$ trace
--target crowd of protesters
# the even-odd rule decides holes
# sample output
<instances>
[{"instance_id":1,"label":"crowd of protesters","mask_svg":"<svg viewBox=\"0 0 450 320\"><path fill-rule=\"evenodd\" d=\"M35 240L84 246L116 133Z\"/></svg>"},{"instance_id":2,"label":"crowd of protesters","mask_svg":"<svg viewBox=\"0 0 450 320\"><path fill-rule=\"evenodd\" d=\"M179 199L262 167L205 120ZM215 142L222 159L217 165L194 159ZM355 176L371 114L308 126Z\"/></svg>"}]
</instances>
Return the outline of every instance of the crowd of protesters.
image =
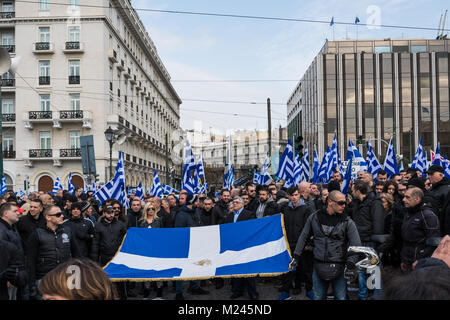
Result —
<instances>
[{"instance_id":1,"label":"crowd of protesters","mask_svg":"<svg viewBox=\"0 0 450 320\"><path fill-rule=\"evenodd\" d=\"M108 199L102 205L94 198L91 191L76 190L74 194L61 190L56 194L35 191L19 199L12 190L1 196L0 215L0 300L32 300L64 298L69 299L128 299L140 296L148 298L153 290L157 293L155 299L169 298L169 293L174 292L177 300L184 300L183 281L148 282L140 283L129 282L107 283L102 291L99 279L107 279L102 269L115 256L129 227L150 228L194 227L237 222L282 213L289 248L293 258L292 271L277 277L265 278L234 278L230 281L219 278L211 280L216 290L230 290L230 299L237 299L247 293L249 299L259 299L258 283L271 283L280 289L280 300L290 299L304 290L308 299L325 299L330 295L337 299L349 299L348 289L352 282L346 274L356 274L353 284L358 290L358 300L401 297L401 289L390 286L406 283L402 280L384 281L382 291L367 287L368 273L356 269L357 256L348 256L347 246L373 247L381 258L381 269L417 280L431 268L450 285L448 255L450 243L448 237L441 239L450 233L450 181L444 177L441 166L431 166L425 179L418 170L409 169L387 179L387 174L382 169L374 180L371 174L361 171L346 195L341 193L342 176L336 171L328 184L313 184L306 181L286 189L283 180L266 186L252 184L195 195L182 190L180 194L170 194L162 198L146 195L142 200L130 194L128 211L118 200ZM94 282L92 292L70 292L63 288L57 289L59 280L62 284L67 277L61 269L71 261L84 268L85 275ZM187 292L192 295L209 295L208 291L204 289L206 280L188 282ZM441 248L438 255L436 248L445 241L446 250ZM94 272L102 273L96 280Z\"/></svg>"}]
</instances>

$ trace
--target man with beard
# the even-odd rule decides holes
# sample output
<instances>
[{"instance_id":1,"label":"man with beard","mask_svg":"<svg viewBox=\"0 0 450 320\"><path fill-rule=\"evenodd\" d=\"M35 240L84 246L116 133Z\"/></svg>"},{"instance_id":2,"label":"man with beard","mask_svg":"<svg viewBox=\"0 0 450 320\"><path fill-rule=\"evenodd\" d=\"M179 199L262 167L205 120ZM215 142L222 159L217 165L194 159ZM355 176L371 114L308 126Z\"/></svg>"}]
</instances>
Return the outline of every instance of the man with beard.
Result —
<instances>
[{"instance_id":1,"label":"man with beard","mask_svg":"<svg viewBox=\"0 0 450 320\"><path fill-rule=\"evenodd\" d=\"M250 204L246 205L246 210L256 212L256 211L258 204L257 193L256 188L254 184L248 184L246 188L247 193L249 198L249 203Z\"/></svg>"},{"instance_id":2,"label":"man with beard","mask_svg":"<svg viewBox=\"0 0 450 320\"><path fill-rule=\"evenodd\" d=\"M401 269L405 272L412 270L412 266L417 260L431 256L435 248L427 244L427 239L440 237L440 232L439 219L427 205L423 203L424 194L422 190L418 188L409 188L406 192L403 200L407 211L403 221L401 233L403 242L403 247L401 253Z\"/></svg>"},{"instance_id":3,"label":"man with beard","mask_svg":"<svg viewBox=\"0 0 450 320\"><path fill-rule=\"evenodd\" d=\"M214 206L212 214L212 224L223 224L228 214L228 205L231 199L231 195L229 190L222 189L220 193L220 199L216 205Z\"/></svg>"},{"instance_id":4,"label":"man with beard","mask_svg":"<svg viewBox=\"0 0 450 320\"><path fill-rule=\"evenodd\" d=\"M270 194L269 189L265 186L263 186L259 191L259 204L256 210L256 218L260 218L280 213L280 209L276 202L273 199Z\"/></svg>"},{"instance_id":5,"label":"man with beard","mask_svg":"<svg viewBox=\"0 0 450 320\"><path fill-rule=\"evenodd\" d=\"M205 226L212 225L212 219L213 203L211 199L207 197L203 202L203 207L200 212L200 218L202 222L202 225Z\"/></svg>"}]
</instances>

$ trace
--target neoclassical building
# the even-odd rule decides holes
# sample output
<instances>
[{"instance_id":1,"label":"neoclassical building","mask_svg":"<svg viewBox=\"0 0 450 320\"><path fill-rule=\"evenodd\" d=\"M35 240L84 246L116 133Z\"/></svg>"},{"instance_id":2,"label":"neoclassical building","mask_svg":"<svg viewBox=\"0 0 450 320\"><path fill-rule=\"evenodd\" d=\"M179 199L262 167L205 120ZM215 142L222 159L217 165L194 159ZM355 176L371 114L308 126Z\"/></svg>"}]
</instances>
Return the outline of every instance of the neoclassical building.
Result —
<instances>
[{"instance_id":1,"label":"neoclassical building","mask_svg":"<svg viewBox=\"0 0 450 320\"><path fill-rule=\"evenodd\" d=\"M105 130L111 127L118 136L126 137L122 144L114 143L112 152L113 174L116 166L119 150L123 151L127 185L134 188L141 180L145 188L151 188L154 169L158 171L161 182L166 183L166 170L174 168L170 153L177 141L172 141L172 132L179 130L181 100L171 83L170 76L159 56L156 48L138 15L128 0L61 0L55 1L42 0L34 2L3 1L0 14L0 30L2 46L10 52L11 57L21 56L16 74L6 73L1 80L2 89L3 163L7 185L17 191L26 181L29 187L27 191L40 190L51 190L55 179L59 177L65 188L70 171L75 185L84 186L86 182L81 163L80 136L92 135L94 140L96 171L101 182L109 181L109 144L105 138ZM177 167L173 172L173 178L178 179L180 175Z\"/></svg>"}]
</instances>

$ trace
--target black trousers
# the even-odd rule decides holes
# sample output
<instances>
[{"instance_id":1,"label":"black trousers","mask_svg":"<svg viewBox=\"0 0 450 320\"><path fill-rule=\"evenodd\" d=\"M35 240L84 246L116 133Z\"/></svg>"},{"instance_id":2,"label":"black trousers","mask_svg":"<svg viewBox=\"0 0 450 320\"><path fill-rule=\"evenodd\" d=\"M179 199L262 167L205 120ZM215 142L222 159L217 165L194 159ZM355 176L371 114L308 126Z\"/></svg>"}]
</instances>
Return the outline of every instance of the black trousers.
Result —
<instances>
[{"instance_id":1,"label":"black trousers","mask_svg":"<svg viewBox=\"0 0 450 320\"><path fill-rule=\"evenodd\" d=\"M292 287L292 282L294 282L296 288L301 288L301 283L305 284L306 291L312 291L313 286L312 283L313 259L313 254L309 251L304 251L301 256L298 263L296 270L287 273L282 276L282 291L288 292Z\"/></svg>"},{"instance_id":2,"label":"black trousers","mask_svg":"<svg viewBox=\"0 0 450 320\"><path fill-rule=\"evenodd\" d=\"M242 294L243 294L244 288L247 287L247 291L250 297L256 297L258 294L256 290L256 279L254 278L233 278L232 281L232 289L233 293Z\"/></svg>"}]
</instances>

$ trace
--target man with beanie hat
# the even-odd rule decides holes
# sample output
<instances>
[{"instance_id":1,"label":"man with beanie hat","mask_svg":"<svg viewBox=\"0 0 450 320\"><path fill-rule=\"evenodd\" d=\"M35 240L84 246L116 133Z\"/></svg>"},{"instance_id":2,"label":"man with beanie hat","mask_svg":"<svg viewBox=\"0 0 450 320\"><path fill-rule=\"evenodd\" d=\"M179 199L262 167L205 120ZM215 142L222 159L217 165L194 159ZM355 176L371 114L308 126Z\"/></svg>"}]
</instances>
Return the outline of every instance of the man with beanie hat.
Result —
<instances>
[{"instance_id":1,"label":"man with beanie hat","mask_svg":"<svg viewBox=\"0 0 450 320\"><path fill-rule=\"evenodd\" d=\"M92 241L95 234L95 230L94 225L91 220L83 217L82 212L87 209L86 203L80 202L75 202L72 204L71 217L63 222L63 226L70 228L78 245L82 257L89 257L92 245Z\"/></svg>"},{"instance_id":2,"label":"man with beanie hat","mask_svg":"<svg viewBox=\"0 0 450 320\"><path fill-rule=\"evenodd\" d=\"M63 196L63 202L64 206L62 212L65 219L69 219L71 216L72 204L76 202L77 202L77 198L73 195L68 193ZM43 203L43 204L45 208L45 203Z\"/></svg>"},{"instance_id":3,"label":"man with beanie hat","mask_svg":"<svg viewBox=\"0 0 450 320\"><path fill-rule=\"evenodd\" d=\"M175 219L174 228L186 228L195 227L199 226L199 219L196 218L196 209L199 200L197 195L188 194L186 198L186 202L180 209L176 215ZM188 292L193 295L206 295L210 293L208 291L204 290L200 287L200 281L196 280L197 281L190 281L190 285L188 289ZM176 300L184 300L183 291L183 281L176 281Z\"/></svg>"}]
</instances>

